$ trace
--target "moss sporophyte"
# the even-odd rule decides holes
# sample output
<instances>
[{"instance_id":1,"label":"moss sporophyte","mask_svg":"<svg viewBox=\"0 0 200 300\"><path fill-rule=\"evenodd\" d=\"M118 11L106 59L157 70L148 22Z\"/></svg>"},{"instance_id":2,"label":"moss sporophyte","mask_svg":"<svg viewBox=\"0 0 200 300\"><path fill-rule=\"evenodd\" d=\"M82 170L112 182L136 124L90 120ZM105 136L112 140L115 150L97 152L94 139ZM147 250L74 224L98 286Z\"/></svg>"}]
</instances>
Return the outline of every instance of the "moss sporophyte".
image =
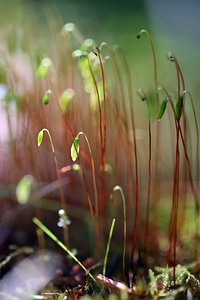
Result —
<instances>
[{"instance_id":1,"label":"moss sporophyte","mask_svg":"<svg viewBox=\"0 0 200 300\"><path fill-rule=\"evenodd\" d=\"M10 139L8 145L10 154L19 172L10 167L7 171L12 185L17 175L16 200L21 210L31 206L32 219L37 229L33 236L34 247L39 249L36 261L41 261L41 266L45 268L46 263L50 261L51 254L44 249L49 247L55 257L54 262L59 264L48 274L56 273L56 277L38 296L36 290L23 289L32 299L51 299L77 299L83 296L91 297L133 299L160 299L198 299L200 292L200 284L198 278L200 269L199 224L199 138L198 109L191 93L187 90L184 76L178 58L169 51L166 64L171 63L172 72L166 81L161 82L164 76L158 76L158 66L153 40L148 32L143 29L136 35L140 41L132 39L133 43L149 43L151 56L148 86L144 73L137 77L144 78L138 87L138 82L133 80L134 72L122 48L103 42L98 46L93 39L85 39L75 24L69 23L64 26L50 47L41 53L36 53L33 62L35 78L29 91L21 87L27 94L20 98L20 106L15 97L15 77L5 60L7 71L4 79L9 93L4 100ZM27 248L22 247L10 254L1 264L1 270L15 257L22 254L29 255ZM12 110L14 102L17 109L16 119L12 122ZM6 289L0 296L10 295ZM34 261L35 257L30 252L30 261ZM30 223L29 213L24 215ZM15 132L14 121L19 127ZM11 221L3 219L4 225ZM18 299L17 291L12 297ZM8 223L8 228L13 228L12 223ZM21 236L21 227L16 237ZM143 34L147 39L142 40Z\"/></svg>"}]
</instances>

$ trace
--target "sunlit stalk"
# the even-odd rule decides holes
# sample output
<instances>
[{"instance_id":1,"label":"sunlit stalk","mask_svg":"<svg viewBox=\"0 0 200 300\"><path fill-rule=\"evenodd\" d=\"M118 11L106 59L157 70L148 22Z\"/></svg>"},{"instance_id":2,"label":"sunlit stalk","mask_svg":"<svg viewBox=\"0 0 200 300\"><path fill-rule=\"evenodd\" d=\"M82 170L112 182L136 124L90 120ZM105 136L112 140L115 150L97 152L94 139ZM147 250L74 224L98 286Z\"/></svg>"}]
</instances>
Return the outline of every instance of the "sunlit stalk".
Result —
<instances>
[{"instance_id":1,"label":"sunlit stalk","mask_svg":"<svg viewBox=\"0 0 200 300\"><path fill-rule=\"evenodd\" d=\"M114 229L115 223L115 217L112 221L109 233L109 236L106 249L104 260L103 266L103 270L102 273L104 277L106 275L106 271L108 256L110 248L110 245Z\"/></svg>"},{"instance_id":2,"label":"sunlit stalk","mask_svg":"<svg viewBox=\"0 0 200 300\"><path fill-rule=\"evenodd\" d=\"M51 135L48 129L44 128L39 132L38 137L38 146L40 146L42 142L43 138L43 132L46 132L50 141L50 143L54 160L56 171L57 178L59 183L59 187L60 197L62 209L66 212L66 208L64 196L61 180L58 164L57 158L56 156L55 149ZM66 246L70 248L69 237L68 227L66 223L63 224L64 234L64 239Z\"/></svg>"},{"instance_id":3,"label":"sunlit stalk","mask_svg":"<svg viewBox=\"0 0 200 300\"><path fill-rule=\"evenodd\" d=\"M121 48L117 48L124 67L125 73L127 79L128 91L128 96L130 108L131 121L133 138L133 148L135 163L135 206L134 223L132 239L131 260L131 268L133 271L133 267L134 255L136 246L137 230L138 223L139 203L139 184L138 163L138 159L137 148L136 135L135 120L134 111L133 98L132 83L131 76L129 68L128 63L124 54L124 53Z\"/></svg>"},{"instance_id":4,"label":"sunlit stalk","mask_svg":"<svg viewBox=\"0 0 200 300\"><path fill-rule=\"evenodd\" d=\"M93 282L97 284L97 282L93 275L88 271L85 267L69 249L69 248L60 241L45 225L37 218L33 218L33 222L47 235L58 245L76 262L85 272L87 276L89 276L91 278Z\"/></svg>"},{"instance_id":5,"label":"sunlit stalk","mask_svg":"<svg viewBox=\"0 0 200 300\"><path fill-rule=\"evenodd\" d=\"M127 235L127 225L126 208L126 203L124 194L122 188L119 186L115 186L113 189L113 190L110 196L110 200L113 201L114 193L117 191L119 191L121 195L122 199L123 206L124 222L124 238L123 255L122 263L123 273L124 277L125 275L125 261L126 251Z\"/></svg>"}]
</instances>

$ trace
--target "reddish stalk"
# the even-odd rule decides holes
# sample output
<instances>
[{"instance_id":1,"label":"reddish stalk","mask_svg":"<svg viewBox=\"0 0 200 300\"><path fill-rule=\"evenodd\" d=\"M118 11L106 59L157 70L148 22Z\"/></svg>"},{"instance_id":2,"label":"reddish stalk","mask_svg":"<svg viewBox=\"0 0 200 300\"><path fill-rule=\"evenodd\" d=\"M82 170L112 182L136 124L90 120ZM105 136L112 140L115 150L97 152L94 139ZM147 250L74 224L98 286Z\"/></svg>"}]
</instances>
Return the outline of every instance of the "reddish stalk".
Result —
<instances>
[{"instance_id":1,"label":"reddish stalk","mask_svg":"<svg viewBox=\"0 0 200 300\"><path fill-rule=\"evenodd\" d=\"M189 96L191 104L194 117L195 126L196 130L196 142L197 140L196 147L196 180L199 181L199 173L200 175L199 168L199 132L197 118L195 110L193 101L192 96L189 91L183 90L183 94L187 94Z\"/></svg>"},{"instance_id":2,"label":"reddish stalk","mask_svg":"<svg viewBox=\"0 0 200 300\"><path fill-rule=\"evenodd\" d=\"M166 94L169 101L174 115L175 125L178 130L178 127L176 126L179 126L180 137L181 139L185 157L187 165L189 181L194 199L195 206L196 210L196 231L198 234L198 228L199 205L198 196L196 190L194 186L192 175L191 168L190 160L188 154L185 141L184 139L184 135L181 127L180 124L177 123L177 117L175 109L174 104L170 96L165 89L160 87L159 90L163 89ZM198 144L199 138L198 125L196 115L194 108L193 102L192 101L192 105L195 122L197 138L197 151L196 156L198 156ZM173 228L171 225L171 230L170 235L172 238L173 232ZM171 214L171 219L170 224L172 224L172 216ZM190 97L192 96L189 93ZM199 168L199 167L200 166L196 167ZM181 221L183 221L182 218ZM198 160L197 161L199 164ZM170 255L169 258L170 260Z\"/></svg>"},{"instance_id":3,"label":"reddish stalk","mask_svg":"<svg viewBox=\"0 0 200 300\"><path fill-rule=\"evenodd\" d=\"M158 83L157 76L158 78L157 73L157 67L155 51L151 37L148 31L144 29L142 29L137 35L138 40L142 34L145 33L148 39L151 50L153 57L153 61L154 77L154 83L155 93L157 90L157 81ZM159 101L158 97L158 95L156 92L157 106Z\"/></svg>"},{"instance_id":4,"label":"reddish stalk","mask_svg":"<svg viewBox=\"0 0 200 300\"><path fill-rule=\"evenodd\" d=\"M193 181L191 168L190 161L187 151L186 145L182 131L183 130L180 130L181 138L183 146L183 148L186 160L188 167L188 172L189 180L192 192L194 199L195 210L196 216L195 215L196 229L196 236L198 236L199 232L199 217L200 209L199 202L199 198L197 194L197 192L194 186L194 182ZM190 98L193 112L195 124L196 132L196 137L197 141L196 148L196 163L197 167L196 168L197 170L196 175L196 179L199 185L199 133L197 119L192 98L190 93L184 90L182 94L184 94L188 93L188 94ZM195 250L196 256L197 262L198 260L198 244L196 243Z\"/></svg>"},{"instance_id":5,"label":"reddish stalk","mask_svg":"<svg viewBox=\"0 0 200 300\"><path fill-rule=\"evenodd\" d=\"M160 173L159 164L157 158L159 156L160 144L160 126L156 126L156 143L155 160L155 164L154 179L156 183L154 187L154 193L153 191L154 197L153 209L155 216L154 214L153 220L157 219L156 213L157 211L156 207L158 206L159 198L159 184L157 184L159 181ZM159 104L158 83L157 64L155 51L153 43L150 35L148 31L143 29L137 34L137 38L139 39L143 33L146 34L151 50L153 60L154 80L155 97L156 97L157 110L158 110ZM147 206L146 225L146 229L148 233L149 219L149 214L148 210L150 209L150 194L151 192L150 187L152 179L150 178L152 177L151 170L151 162L152 158L151 151L151 142L152 138L151 134L150 125L149 123L149 149L148 170L148 191Z\"/></svg>"},{"instance_id":6,"label":"reddish stalk","mask_svg":"<svg viewBox=\"0 0 200 300\"><path fill-rule=\"evenodd\" d=\"M90 145L89 141L85 133L83 132L79 132L76 137L79 138L80 135L83 135L85 139L89 152L89 154L91 161L92 174L93 182L94 193L95 201L95 214L98 221L99 212L98 195L97 190L96 179L95 172L94 161ZM94 218L94 211L92 207L93 216ZM78 150L76 149L77 154L78 154Z\"/></svg>"},{"instance_id":7,"label":"reddish stalk","mask_svg":"<svg viewBox=\"0 0 200 300\"><path fill-rule=\"evenodd\" d=\"M48 129L44 128L39 132L38 137L42 134L42 138L45 131L47 133L50 143L53 156L56 172L57 177L59 185L59 190L60 196L61 206L65 214L66 214L66 207L64 195L62 186L60 173L59 170L57 158L56 156L54 144L50 133ZM70 248L69 235L67 224L64 221L63 225L64 233L64 237L65 245L69 248ZM40 147L43 137L41 140L40 142L38 138L38 147L39 145Z\"/></svg>"},{"instance_id":8,"label":"reddish stalk","mask_svg":"<svg viewBox=\"0 0 200 300\"><path fill-rule=\"evenodd\" d=\"M92 77L94 86L96 92L98 105L99 115L99 120L100 136L100 140L101 150L103 154L103 131L102 127L103 128L102 124L103 122L101 106L100 96L97 83L95 76L93 72L91 64L89 58L87 56L83 56L80 58L84 58L87 59L89 67L90 73Z\"/></svg>"},{"instance_id":9,"label":"reddish stalk","mask_svg":"<svg viewBox=\"0 0 200 300\"><path fill-rule=\"evenodd\" d=\"M122 264L123 276L125 279L125 263L126 251L127 235L127 226L126 221L127 223L126 210L126 203L124 193L121 187L119 186L115 186L112 191L112 192L110 196L110 200L113 201L114 195L116 191L119 191L121 195L123 207L124 226L124 238L123 255Z\"/></svg>"},{"instance_id":10,"label":"reddish stalk","mask_svg":"<svg viewBox=\"0 0 200 300\"><path fill-rule=\"evenodd\" d=\"M131 142L129 134L129 118L128 111L126 107L126 102L125 91L123 85L122 79L121 77L120 66L113 54L112 59L113 57L113 62L116 72L119 84L120 92L121 92L122 104L122 112L123 110L121 117L122 123L124 127L126 133L125 142L126 147L125 147L127 162L127 166L128 170L127 175L127 196L126 198L128 203L132 202L132 170L133 166L132 149ZM115 46L113 50L120 55L120 51L124 51L122 49L117 46ZM119 132L120 134L120 129Z\"/></svg>"},{"instance_id":11,"label":"reddish stalk","mask_svg":"<svg viewBox=\"0 0 200 300\"><path fill-rule=\"evenodd\" d=\"M96 223L99 222L95 220L95 215L93 207L92 202L90 195L89 189L83 166L79 157L78 156L78 160L82 174L87 199L89 207L92 220L95 231L96 240L98 247L99 253L101 253L100 234L99 229L99 225ZM59 103L57 99L52 92L52 91L49 90L49 92L53 97L56 102L59 109L64 120L67 125L67 129L68 128L73 139L74 140L75 139L75 135L73 131L68 118L66 114L63 113ZM96 206L95 204L96 210L96 216L98 216L98 210L99 212L98 206L98 202L99 201L95 200ZM95 199L98 199L96 198L97 192L97 190L95 193ZM92 168L92 172L94 172L94 166ZM94 186L96 187L96 182L94 182ZM82 152L82 149L80 149L80 152ZM93 179L94 177L94 173L93 174Z\"/></svg>"},{"instance_id":12,"label":"reddish stalk","mask_svg":"<svg viewBox=\"0 0 200 300\"><path fill-rule=\"evenodd\" d=\"M180 185L179 179L180 157L179 141L180 135L180 114L181 110L180 97L180 74L178 64L176 59L170 54L169 59L175 62L176 71L177 73L177 88L178 110L178 115L176 127L176 145L175 164L174 173L173 186L172 207L170 224L169 235L170 246L168 254L168 262L169 262L171 255L172 250L173 252L173 274L174 288L176 288L176 264L177 256L176 258L177 237L177 233L178 229L177 228L178 222L179 200L179 183Z\"/></svg>"},{"instance_id":13,"label":"reddish stalk","mask_svg":"<svg viewBox=\"0 0 200 300\"><path fill-rule=\"evenodd\" d=\"M186 143L187 134L186 119L184 111L184 107L182 103L181 105L180 99L185 95L185 85L183 76L178 62L176 58L171 53L168 58L175 63L177 73L178 83L178 113L176 119L177 117L177 141L179 138L179 132L181 137L183 148L186 160L188 166L188 170L189 180L194 198L195 203L196 219L196 233L198 236L199 228L199 203L197 194L193 182L191 169L189 157L187 152ZM199 139L198 130L198 126L195 112L192 100L191 102L194 116L196 129L197 137L197 152L198 150ZM184 133L182 133L181 126L180 127L181 110L183 110L183 119ZM183 92L181 96L180 91L180 80L181 78L183 88ZM198 254L197 245L196 243L195 250L196 256L198 259ZM187 178L186 173L186 166L185 164L184 173L185 179ZM197 171L197 178L199 174L199 171ZM199 159L197 159L197 163L199 163ZM178 206L177 208L177 216L178 214ZM177 230L177 223L176 225L176 232ZM197 153L197 158L198 156L198 151ZM174 247L174 252L175 250L175 245ZM184 101L184 98L181 100ZM174 253L174 257L175 259L175 255ZM174 262L175 264L175 260L174 258ZM186 195L186 190L185 193Z\"/></svg>"},{"instance_id":14,"label":"reddish stalk","mask_svg":"<svg viewBox=\"0 0 200 300\"><path fill-rule=\"evenodd\" d=\"M104 43L100 45L103 46L107 46L109 50L109 55L113 65L116 76L116 81L114 82L117 82L119 87L119 93L117 93L117 95L120 100L119 100L122 104L122 112L120 115L119 108L116 104L114 107L116 115L116 119L121 121L122 122L117 122L117 126L119 126L118 134L123 138L124 136L121 129L121 125L125 126L124 127L125 133L125 146L126 144L125 150L126 154L128 171L127 176L127 184L128 188L126 190L127 198L126 196L127 201L131 200L132 202L132 192L129 191L132 189L131 177L132 175L132 158L131 147L131 143L129 135L128 120L128 114L126 106L125 92L121 75L119 63L117 60L116 55L120 51L118 46L114 46L112 49L107 43Z\"/></svg>"},{"instance_id":15,"label":"reddish stalk","mask_svg":"<svg viewBox=\"0 0 200 300\"><path fill-rule=\"evenodd\" d=\"M100 232L99 225L99 211L98 196L97 189L95 172L94 161L90 145L89 141L85 133L83 132L79 132L76 137L77 139L81 135L85 136L84 137L88 148L91 161L92 173L93 183L95 202L95 214L94 216L94 211L91 200L90 198L89 205L93 222L95 230L96 236L96 242L100 251L101 247ZM77 153L76 153L78 157L78 150L76 147L75 142L74 144L75 148Z\"/></svg>"},{"instance_id":16,"label":"reddish stalk","mask_svg":"<svg viewBox=\"0 0 200 300\"><path fill-rule=\"evenodd\" d=\"M100 66L101 74L103 89L103 109L104 107L103 115L103 124L102 126L103 130L102 149L101 168L102 174L101 179L102 187L101 191L100 208L100 215L102 215L104 210L106 193L106 183L105 179L106 159L106 152L107 128L107 103L105 77L105 75L102 61L101 56L100 50L97 46L96 48L99 60Z\"/></svg>"},{"instance_id":17,"label":"reddish stalk","mask_svg":"<svg viewBox=\"0 0 200 300\"><path fill-rule=\"evenodd\" d=\"M152 135L151 131L150 112L150 107L149 100L147 96L144 92L143 90L139 89L138 91L138 95L139 95L142 101L146 101L147 102L148 112L148 183L147 194L146 211L145 226L144 243L144 247L145 259L147 256L147 250L149 231L149 217L150 209L151 191L151 170L152 152Z\"/></svg>"},{"instance_id":18,"label":"reddish stalk","mask_svg":"<svg viewBox=\"0 0 200 300\"><path fill-rule=\"evenodd\" d=\"M130 110L133 139L133 147L135 163L135 206L134 223L132 239L131 260L131 268L133 272L134 266L134 257L136 245L137 233L138 220L139 208L139 181L138 160L137 147L136 136L134 111L133 100L133 94L132 87L130 69L129 71L128 63L124 54L124 53L120 47L118 50L124 67L126 76L127 78L128 91Z\"/></svg>"}]
</instances>

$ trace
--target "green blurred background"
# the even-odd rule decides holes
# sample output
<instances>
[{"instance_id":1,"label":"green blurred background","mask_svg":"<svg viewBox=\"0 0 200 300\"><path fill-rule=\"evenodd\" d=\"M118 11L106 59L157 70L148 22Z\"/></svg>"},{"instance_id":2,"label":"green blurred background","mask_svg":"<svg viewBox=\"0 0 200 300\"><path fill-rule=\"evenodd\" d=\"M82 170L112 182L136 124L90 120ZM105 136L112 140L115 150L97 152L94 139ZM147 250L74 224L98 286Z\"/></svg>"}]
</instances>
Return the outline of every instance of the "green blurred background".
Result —
<instances>
[{"instance_id":1,"label":"green blurred background","mask_svg":"<svg viewBox=\"0 0 200 300\"><path fill-rule=\"evenodd\" d=\"M200 40L200 2L197 0L170 0L166 1L152 0L126 0L122 1L104 0L100 1L88 0L12 0L4 1L0 0L0 29L4 26L18 23L25 27L28 21L31 28L31 20L37 23L38 28L46 26L48 32L49 25L58 21L62 24L72 22L76 24L87 39L89 37L94 39L98 42L106 41L112 44L118 44L123 47L138 76L144 77L151 55L148 44L144 41L138 43L134 37L140 29L145 28L151 33L158 58L158 63L164 61L164 65L161 64L160 69L161 76L166 80L168 76L168 68L169 62L165 62L166 53L169 51L176 53L182 67L187 80L192 78L189 83L189 89L196 89L199 83L199 74L200 60L199 56ZM34 33L36 29L33 24L31 29ZM137 61L141 65L137 69ZM141 75L137 74L140 69ZM143 83L142 78L139 83Z\"/></svg>"}]
</instances>

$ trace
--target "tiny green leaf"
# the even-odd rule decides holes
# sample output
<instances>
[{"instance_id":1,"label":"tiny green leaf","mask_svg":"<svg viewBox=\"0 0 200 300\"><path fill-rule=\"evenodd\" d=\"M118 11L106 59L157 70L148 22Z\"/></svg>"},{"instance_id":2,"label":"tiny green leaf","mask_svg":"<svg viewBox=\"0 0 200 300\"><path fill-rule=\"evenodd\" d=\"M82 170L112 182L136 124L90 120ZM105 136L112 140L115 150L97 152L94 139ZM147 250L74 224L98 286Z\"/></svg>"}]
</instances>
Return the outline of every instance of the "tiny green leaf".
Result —
<instances>
[{"instance_id":1,"label":"tiny green leaf","mask_svg":"<svg viewBox=\"0 0 200 300\"><path fill-rule=\"evenodd\" d=\"M48 74L48 68L46 66L40 65L39 66L37 70L37 78L40 80L42 80L46 78Z\"/></svg>"},{"instance_id":2,"label":"tiny green leaf","mask_svg":"<svg viewBox=\"0 0 200 300\"><path fill-rule=\"evenodd\" d=\"M71 157L74 162L76 160L79 153L79 140L78 135L74 140L74 141L71 147Z\"/></svg>"},{"instance_id":3,"label":"tiny green leaf","mask_svg":"<svg viewBox=\"0 0 200 300\"><path fill-rule=\"evenodd\" d=\"M160 121L164 114L166 109L167 104L167 100L165 98L161 103L159 107L157 116L157 120Z\"/></svg>"},{"instance_id":4,"label":"tiny green leaf","mask_svg":"<svg viewBox=\"0 0 200 300\"><path fill-rule=\"evenodd\" d=\"M43 140L43 134L44 136L43 130L43 128L39 133L37 138L38 142L38 148L40 146Z\"/></svg>"},{"instance_id":5,"label":"tiny green leaf","mask_svg":"<svg viewBox=\"0 0 200 300\"><path fill-rule=\"evenodd\" d=\"M31 186L33 182L34 179L33 176L29 175L25 175L19 182L16 188L16 195L17 199L20 204L24 204L28 201L31 191Z\"/></svg>"},{"instance_id":6,"label":"tiny green leaf","mask_svg":"<svg viewBox=\"0 0 200 300\"><path fill-rule=\"evenodd\" d=\"M49 69L51 65L51 60L49 58L46 58L42 59L42 60L39 66L38 65L37 74L37 78L40 80L42 80L46 78L49 72Z\"/></svg>"},{"instance_id":7,"label":"tiny green leaf","mask_svg":"<svg viewBox=\"0 0 200 300\"><path fill-rule=\"evenodd\" d=\"M42 100L42 101L44 105L48 105L49 101L49 97L47 93L46 92Z\"/></svg>"},{"instance_id":8,"label":"tiny green leaf","mask_svg":"<svg viewBox=\"0 0 200 300\"><path fill-rule=\"evenodd\" d=\"M67 110L69 105L75 94L74 90L69 88L67 89L62 93L60 101L61 101L60 103L62 111L64 114Z\"/></svg>"},{"instance_id":9,"label":"tiny green leaf","mask_svg":"<svg viewBox=\"0 0 200 300\"><path fill-rule=\"evenodd\" d=\"M179 101L177 101L175 109L175 112L177 120L180 120L182 114L183 106L183 95L180 95Z\"/></svg>"}]
</instances>

